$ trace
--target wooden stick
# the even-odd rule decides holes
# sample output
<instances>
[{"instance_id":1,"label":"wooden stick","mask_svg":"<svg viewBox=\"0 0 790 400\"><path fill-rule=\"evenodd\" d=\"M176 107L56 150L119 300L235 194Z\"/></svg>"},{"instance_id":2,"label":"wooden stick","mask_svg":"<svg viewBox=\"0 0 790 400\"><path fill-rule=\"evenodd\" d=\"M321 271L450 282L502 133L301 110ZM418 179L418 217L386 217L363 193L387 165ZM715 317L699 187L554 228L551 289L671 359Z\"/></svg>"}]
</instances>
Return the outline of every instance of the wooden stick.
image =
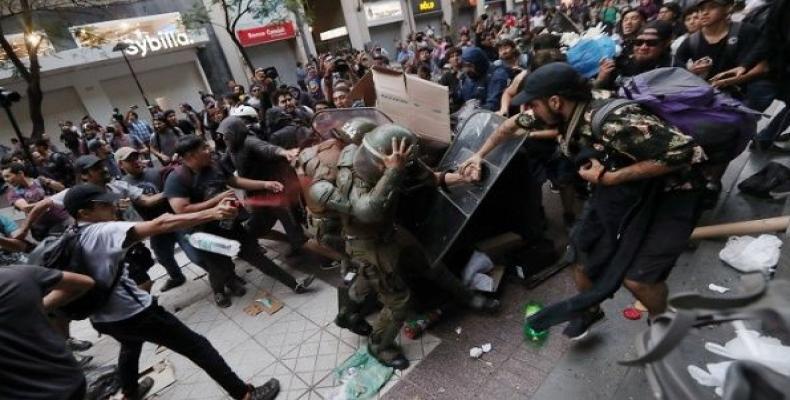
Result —
<instances>
[{"instance_id":1,"label":"wooden stick","mask_svg":"<svg viewBox=\"0 0 790 400\"><path fill-rule=\"evenodd\" d=\"M694 240L737 235L742 235L768 233L786 230L790 224L790 216L777 217L764 219L745 221L716 225L697 227L692 233L690 239Z\"/></svg>"}]
</instances>

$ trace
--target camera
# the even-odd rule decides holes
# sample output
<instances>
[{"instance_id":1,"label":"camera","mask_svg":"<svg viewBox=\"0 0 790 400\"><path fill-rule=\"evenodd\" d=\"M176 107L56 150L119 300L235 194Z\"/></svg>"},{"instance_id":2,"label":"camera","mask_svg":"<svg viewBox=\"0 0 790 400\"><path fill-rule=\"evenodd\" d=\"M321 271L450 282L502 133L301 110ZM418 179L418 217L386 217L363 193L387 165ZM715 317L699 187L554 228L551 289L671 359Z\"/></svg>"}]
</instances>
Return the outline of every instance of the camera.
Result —
<instances>
[{"instance_id":1,"label":"camera","mask_svg":"<svg viewBox=\"0 0 790 400\"><path fill-rule=\"evenodd\" d=\"M339 58L334 61L334 69L338 72L347 72L350 68L346 60L344 59Z\"/></svg>"}]
</instances>

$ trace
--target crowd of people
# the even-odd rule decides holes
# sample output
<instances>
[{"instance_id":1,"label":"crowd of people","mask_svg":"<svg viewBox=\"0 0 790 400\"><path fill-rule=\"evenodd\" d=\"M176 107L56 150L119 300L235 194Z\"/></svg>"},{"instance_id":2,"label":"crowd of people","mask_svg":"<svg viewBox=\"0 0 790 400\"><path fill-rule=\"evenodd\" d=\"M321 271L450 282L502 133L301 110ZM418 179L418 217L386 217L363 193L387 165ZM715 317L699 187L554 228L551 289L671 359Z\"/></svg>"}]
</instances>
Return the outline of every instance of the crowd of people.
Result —
<instances>
[{"instance_id":1,"label":"crowd of people","mask_svg":"<svg viewBox=\"0 0 790 400\"><path fill-rule=\"evenodd\" d=\"M575 283L588 300L574 303L572 315L533 319L531 327L539 331L559 322L570 321L564 332L572 340L581 339L604 315L598 304L623 284L645 306L651 318L665 311L668 288L665 282L701 213L718 194L717 185L728 163L746 146L736 132L720 156L699 137L733 128L713 122L691 133L635 103L621 104L596 121L595 116L632 77L664 67L680 67L753 110L764 111L775 99L787 100L784 52L771 51L783 42L780 11L761 1L703 0L682 3L641 0L633 5L621 0L577 1L556 6L529 0L520 12L479 17L472 26L413 33L391 53L379 46L326 53L296 65L297 86L282 85L275 69L256 69L247 87L231 80L222 96L201 92L201 106L116 110L104 126L91 116L60 123L61 133L23 144L14 140L1 165L7 202L27 216L20 224L0 215L0 275L0 316L11 340L0 343L0 377L16 384L0 386L0 397L81 399L87 388L79 367L90 363L90 357L72 357L92 344L69 336L69 321L80 318L65 306L87 292L100 297L87 312L96 330L119 341L118 374L125 399L143 399L153 382L136 380L142 343L153 342L180 352L201 367L235 399L272 399L280 388L275 378L258 388L242 382L207 340L156 303L148 270L158 261L169 276L157 290L166 293L187 281L175 259L176 244L194 264L206 270L217 307L228 307L247 290L231 257L193 244L188 235L199 231L239 242L239 257L299 294L309 291L314 275L299 280L270 259L257 239L267 234L289 243L291 252L318 255L322 269L338 268L348 280L335 324L370 338L369 351L383 364L402 370L410 364L394 341L426 282L469 309L491 312L499 307L497 300L473 292L452 273L456 266L429 266L417 240L398 225L395 215L398 193L415 180L443 189L484 180L482 160L510 137L526 135L525 147L512 162L528 171L512 178L524 219L515 218L525 240L540 240L544 234L541 187L548 180L559 193L570 241ZM400 126L355 117L333 130L333 138L317 137L310 122L318 111L365 106L353 88L375 67L402 71L447 87L451 112L470 104L505 117L483 146L455 171L413 172L419 137ZM583 76L567 59L563 34L589 28L598 29L617 44L617 54L599 60L594 76ZM62 270L22 265L32 260L49 263L41 250L62 245L81 267ZM362 310L373 295L383 311L372 326L366 322ZM760 148L769 145L783 126L750 138ZM272 229L278 221L285 232Z\"/></svg>"}]
</instances>

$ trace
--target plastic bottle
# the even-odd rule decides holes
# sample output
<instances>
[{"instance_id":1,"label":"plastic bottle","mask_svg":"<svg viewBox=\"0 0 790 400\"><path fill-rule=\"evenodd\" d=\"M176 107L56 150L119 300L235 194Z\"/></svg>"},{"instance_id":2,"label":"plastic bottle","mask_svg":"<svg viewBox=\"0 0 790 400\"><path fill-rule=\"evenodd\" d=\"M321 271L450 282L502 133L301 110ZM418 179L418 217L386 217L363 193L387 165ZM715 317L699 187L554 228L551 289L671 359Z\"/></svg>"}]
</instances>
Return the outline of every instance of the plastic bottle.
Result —
<instances>
[{"instance_id":1,"label":"plastic bottle","mask_svg":"<svg viewBox=\"0 0 790 400\"><path fill-rule=\"evenodd\" d=\"M188 236L189 243L196 248L209 252L234 257L239 253L241 244L237 241L208 233L201 232L197 232Z\"/></svg>"},{"instance_id":2,"label":"plastic bottle","mask_svg":"<svg viewBox=\"0 0 790 400\"><path fill-rule=\"evenodd\" d=\"M526 304L524 308L525 317L525 321L523 329L524 335L527 340L534 343L542 343L548 336L548 330L540 331L534 330L526 321L526 319L535 314L541 311L543 307L540 303L535 302L531 302Z\"/></svg>"}]
</instances>

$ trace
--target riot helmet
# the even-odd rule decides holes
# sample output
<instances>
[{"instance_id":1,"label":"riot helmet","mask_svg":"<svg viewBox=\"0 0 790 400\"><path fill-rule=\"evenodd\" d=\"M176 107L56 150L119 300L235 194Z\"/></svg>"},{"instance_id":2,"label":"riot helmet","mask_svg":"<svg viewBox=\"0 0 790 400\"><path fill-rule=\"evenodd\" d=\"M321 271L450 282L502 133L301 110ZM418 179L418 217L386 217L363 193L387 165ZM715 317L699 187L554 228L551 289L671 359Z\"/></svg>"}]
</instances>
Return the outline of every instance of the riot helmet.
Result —
<instances>
[{"instance_id":1,"label":"riot helmet","mask_svg":"<svg viewBox=\"0 0 790 400\"><path fill-rule=\"evenodd\" d=\"M394 138L398 144L405 138L408 147L418 143L418 137L409 130L404 127L393 124L386 124L380 126L366 134L363 139L361 145L354 158L353 164L355 175L370 184L377 182L383 174L384 170L383 159L392 152L392 143ZM412 157L417 152L412 151Z\"/></svg>"},{"instance_id":2,"label":"riot helmet","mask_svg":"<svg viewBox=\"0 0 790 400\"><path fill-rule=\"evenodd\" d=\"M377 126L376 122L370 118L362 117L355 117L346 121L343 125L338 128L334 128L332 131L336 137L346 143L360 144L362 142L362 138L369 132L376 128Z\"/></svg>"}]
</instances>

